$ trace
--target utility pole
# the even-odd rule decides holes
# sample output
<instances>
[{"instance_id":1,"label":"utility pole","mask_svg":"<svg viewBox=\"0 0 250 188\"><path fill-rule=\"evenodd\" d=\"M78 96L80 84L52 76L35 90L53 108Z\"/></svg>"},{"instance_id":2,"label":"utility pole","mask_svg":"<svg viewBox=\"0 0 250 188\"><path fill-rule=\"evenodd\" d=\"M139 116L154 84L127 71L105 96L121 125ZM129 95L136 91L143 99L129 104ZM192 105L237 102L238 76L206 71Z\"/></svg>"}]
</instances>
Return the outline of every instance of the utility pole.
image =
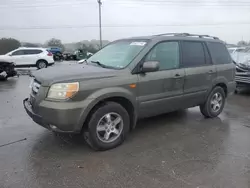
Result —
<instances>
[{"instance_id":1,"label":"utility pole","mask_svg":"<svg viewBox=\"0 0 250 188\"><path fill-rule=\"evenodd\" d=\"M100 48L102 48L102 22L101 17L102 19L101 14L101 8L102 4L101 0L97 0L99 7L99 35L100 39L99 37L100 43Z\"/></svg>"}]
</instances>

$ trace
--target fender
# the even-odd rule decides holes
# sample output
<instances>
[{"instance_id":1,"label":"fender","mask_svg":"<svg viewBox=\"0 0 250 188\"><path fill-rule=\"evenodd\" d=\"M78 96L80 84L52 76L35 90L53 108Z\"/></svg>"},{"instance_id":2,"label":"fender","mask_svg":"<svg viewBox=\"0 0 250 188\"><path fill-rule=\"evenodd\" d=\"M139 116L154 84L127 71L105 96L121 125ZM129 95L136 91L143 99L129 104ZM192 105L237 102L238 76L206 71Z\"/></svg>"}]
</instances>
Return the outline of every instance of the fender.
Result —
<instances>
[{"instance_id":1,"label":"fender","mask_svg":"<svg viewBox=\"0 0 250 188\"><path fill-rule=\"evenodd\" d=\"M87 97L84 101L84 106L80 116L80 119L77 121L79 122L77 128L78 131L81 131L82 128L86 119L90 112L94 107L96 105L100 102L106 99L113 97L121 97L125 98L131 102L136 112L138 107L138 103L137 102L135 93L132 92L127 89L120 87L114 87L110 88L104 88L96 91Z\"/></svg>"},{"instance_id":2,"label":"fender","mask_svg":"<svg viewBox=\"0 0 250 188\"><path fill-rule=\"evenodd\" d=\"M209 92L207 92L206 97L207 98L214 87L219 84L225 84L228 89L228 87L227 83L228 83L227 79L224 77L220 76L218 77L212 81L212 84L210 90L209 88Z\"/></svg>"},{"instance_id":3,"label":"fender","mask_svg":"<svg viewBox=\"0 0 250 188\"><path fill-rule=\"evenodd\" d=\"M212 89L215 85L220 84L225 84L227 87L227 83L229 82L226 78L222 76L218 76L217 78L213 80L212 85Z\"/></svg>"}]
</instances>

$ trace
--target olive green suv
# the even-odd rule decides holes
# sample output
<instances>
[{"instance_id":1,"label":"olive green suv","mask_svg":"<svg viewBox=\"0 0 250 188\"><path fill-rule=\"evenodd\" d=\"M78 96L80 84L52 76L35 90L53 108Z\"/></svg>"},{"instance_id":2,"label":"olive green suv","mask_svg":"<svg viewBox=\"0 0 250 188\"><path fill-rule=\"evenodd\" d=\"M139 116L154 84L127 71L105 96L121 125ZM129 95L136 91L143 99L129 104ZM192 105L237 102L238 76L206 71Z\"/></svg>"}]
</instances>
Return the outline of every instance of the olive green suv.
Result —
<instances>
[{"instance_id":1,"label":"olive green suv","mask_svg":"<svg viewBox=\"0 0 250 188\"><path fill-rule=\"evenodd\" d=\"M169 33L152 36L129 38L115 41L109 44L88 59L82 64L57 66L35 72L31 85L31 95L23 101L24 107L30 117L38 124L54 132L71 133L78 133L83 135L89 145L96 150L105 150L113 148L121 144L130 130L134 129L138 119L157 115L191 107L199 106L202 114L206 117L212 118L218 116L223 110L226 97L235 90L235 66L224 43L216 37L205 35L196 35L184 33Z\"/></svg>"}]
</instances>

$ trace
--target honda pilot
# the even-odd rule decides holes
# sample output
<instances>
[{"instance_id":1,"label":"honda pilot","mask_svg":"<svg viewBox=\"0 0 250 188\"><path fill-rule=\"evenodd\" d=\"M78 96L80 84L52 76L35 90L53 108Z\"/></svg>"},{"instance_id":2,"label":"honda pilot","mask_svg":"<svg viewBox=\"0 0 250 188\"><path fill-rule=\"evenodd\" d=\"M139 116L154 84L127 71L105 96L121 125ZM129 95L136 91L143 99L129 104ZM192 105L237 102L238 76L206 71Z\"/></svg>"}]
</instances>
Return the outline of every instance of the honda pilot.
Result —
<instances>
[{"instance_id":1,"label":"honda pilot","mask_svg":"<svg viewBox=\"0 0 250 188\"><path fill-rule=\"evenodd\" d=\"M138 119L145 118L182 109L199 106L201 113L207 118L213 118L219 115L223 110L227 96L235 91L235 66L223 41L207 35L196 35L185 33L167 33L158 35L145 37L136 37L118 40L109 44L89 58L82 64L59 66L37 71L33 75L30 96L23 101L24 107L28 115L38 124L54 132L82 134L90 146L96 150L107 150L122 144L128 133L135 128Z\"/></svg>"}]
</instances>

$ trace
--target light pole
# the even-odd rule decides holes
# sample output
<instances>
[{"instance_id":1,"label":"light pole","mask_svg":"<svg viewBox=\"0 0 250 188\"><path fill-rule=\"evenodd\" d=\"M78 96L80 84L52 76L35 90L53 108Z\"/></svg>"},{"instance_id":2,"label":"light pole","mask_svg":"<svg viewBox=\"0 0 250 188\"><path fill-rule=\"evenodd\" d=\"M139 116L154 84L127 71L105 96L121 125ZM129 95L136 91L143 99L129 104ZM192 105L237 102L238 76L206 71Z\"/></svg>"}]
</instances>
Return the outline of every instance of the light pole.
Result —
<instances>
[{"instance_id":1,"label":"light pole","mask_svg":"<svg viewBox=\"0 0 250 188\"><path fill-rule=\"evenodd\" d=\"M102 29L101 14L101 7L102 3L101 0L97 0L99 7L99 35L100 39L99 37L100 43L100 48L102 48Z\"/></svg>"}]
</instances>

